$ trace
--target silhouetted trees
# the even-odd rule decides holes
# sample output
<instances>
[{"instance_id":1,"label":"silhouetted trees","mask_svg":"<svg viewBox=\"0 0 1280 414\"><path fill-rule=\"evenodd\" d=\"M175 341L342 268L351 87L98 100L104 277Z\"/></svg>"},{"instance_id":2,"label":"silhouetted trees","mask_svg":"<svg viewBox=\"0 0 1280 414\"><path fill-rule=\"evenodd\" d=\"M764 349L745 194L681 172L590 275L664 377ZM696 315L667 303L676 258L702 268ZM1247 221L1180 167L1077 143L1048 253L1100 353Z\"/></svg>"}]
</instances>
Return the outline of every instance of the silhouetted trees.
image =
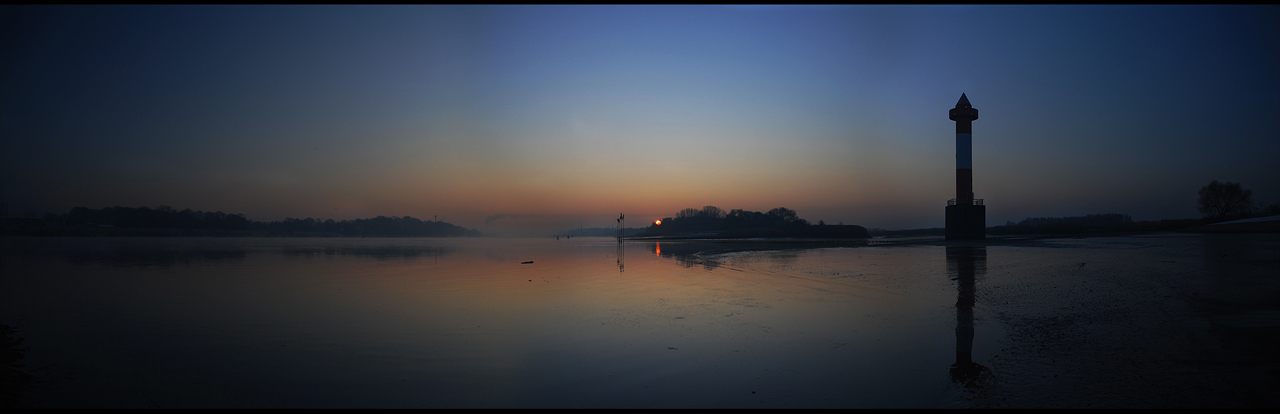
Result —
<instances>
[{"instance_id":1,"label":"silhouetted trees","mask_svg":"<svg viewBox=\"0 0 1280 414\"><path fill-rule=\"evenodd\" d=\"M996 226L988 229L988 234L1026 234L1030 233L1045 234L1082 233L1105 231L1123 231L1129 229L1133 221L1128 214L1089 214L1084 216L1027 218L1017 223L1009 222L1003 226Z\"/></svg>"},{"instance_id":2,"label":"silhouetted trees","mask_svg":"<svg viewBox=\"0 0 1280 414\"><path fill-rule=\"evenodd\" d=\"M1204 216L1209 217L1225 218L1230 216L1247 214L1251 212L1253 203L1251 190L1244 190L1240 184L1229 182L1220 183L1215 180L1198 191L1198 200L1199 210Z\"/></svg>"},{"instance_id":3,"label":"silhouetted trees","mask_svg":"<svg viewBox=\"0 0 1280 414\"><path fill-rule=\"evenodd\" d=\"M674 217L663 218L661 225L650 225L645 235L664 235L698 233L708 233L723 237L868 237L865 229L860 226L825 225L820 228L809 224L806 220L799 218L795 211L784 207L774 208L765 213L735 209L728 212L714 206L706 206L701 209L687 208L682 210Z\"/></svg>"},{"instance_id":4,"label":"silhouetted trees","mask_svg":"<svg viewBox=\"0 0 1280 414\"><path fill-rule=\"evenodd\" d=\"M424 221L409 216L397 217L378 216L374 218L338 221L332 220L286 218L282 221L260 222L249 220L242 214L228 214L221 212L205 212L188 209L177 211L168 206L160 206L154 209L145 207L133 208L116 206L96 210L78 206L65 215L49 217L45 220L60 219L64 226L72 229L95 228L105 226L118 228L217 231L232 231L273 235L313 235L391 237L439 237L480 236L478 231L439 221Z\"/></svg>"},{"instance_id":5,"label":"silhouetted trees","mask_svg":"<svg viewBox=\"0 0 1280 414\"><path fill-rule=\"evenodd\" d=\"M667 218L663 220L663 227L669 223L674 225L666 229L685 229L683 231L714 231L723 230L724 227L723 220L727 214L721 209L714 206L705 206L701 209L691 208L684 209L677 213L674 218Z\"/></svg>"},{"instance_id":6,"label":"silhouetted trees","mask_svg":"<svg viewBox=\"0 0 1280 414\"><path fill-rule=\"evenodd\" d=\"M196 229L215 230L253 230L253 223L242 214L227 214L220 211L216 212L193 211L189 209L177 211L168 206L160 206L155 209L145 207L133 208L116 206L96 210L80 207L75 208L65 215L64 222L68 225L108 225L117 227L157 229L177 229L192 230Z\"/></svg>"},{"instance_id":7,"label":"silhouetted trees","mask_svg":"<svg viewBox=\"0 0 1280 414\"><path fill-rule=\"evenodd\" d=\"M1018 226L1033 227L1042 227L1067 224L1078 224L1086 226L1095 226L1099 225L1131 223L1132 221L1131 217L1126 214L1089 214L1084 216L1066 217L1058 217L1026 218L1017 224Z\"/></svg>"},{"instance_id":8,"label":"silhouetted trees","mask_svg":"<svg viewBox=\"0 0 1280 414\"><path fill-rule=\"evenodd\" d=\"M776 217L789 224L793 224L808 225L807 221L800 219L795 211L783 207L779 207L770 210L767 214Z\"/></svg>"}]
</instances>

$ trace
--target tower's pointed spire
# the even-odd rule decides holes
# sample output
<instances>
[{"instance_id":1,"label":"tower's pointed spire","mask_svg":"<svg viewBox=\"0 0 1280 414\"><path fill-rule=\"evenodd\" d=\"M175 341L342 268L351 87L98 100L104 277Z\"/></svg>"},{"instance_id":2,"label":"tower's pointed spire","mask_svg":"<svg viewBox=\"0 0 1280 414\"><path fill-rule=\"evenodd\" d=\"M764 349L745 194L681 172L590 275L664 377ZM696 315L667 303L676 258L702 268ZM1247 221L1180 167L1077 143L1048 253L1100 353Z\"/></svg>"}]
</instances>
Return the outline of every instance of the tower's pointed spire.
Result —
<instances>
[{"instance_id":1,"label":"tower's pointed spire","mask_svg":"<svg viewBox=\"0 0 1280 414\"><path fill-rule=\"evenodd\" d=\"M962 95L959 100L957 104L957 108L958 107L968 108L972 106L964 93L962 93Z\"/></svg>"}]
</instances>

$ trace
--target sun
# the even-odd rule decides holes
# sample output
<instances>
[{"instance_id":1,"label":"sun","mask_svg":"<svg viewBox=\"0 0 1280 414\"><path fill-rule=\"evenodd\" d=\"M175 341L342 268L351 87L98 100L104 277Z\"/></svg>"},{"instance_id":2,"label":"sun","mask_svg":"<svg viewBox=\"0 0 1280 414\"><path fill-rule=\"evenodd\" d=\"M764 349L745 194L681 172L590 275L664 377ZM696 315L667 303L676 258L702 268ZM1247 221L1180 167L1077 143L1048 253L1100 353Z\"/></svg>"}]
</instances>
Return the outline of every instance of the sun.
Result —
<instances>
[{"instance_id":1,"label":"sun","mask_svg":"<svg viewBox=\"0 0 1280 414\"><path fill-rule=\"evenodd\" d=\"M653 223L656 225L661 225L661 220L657 220Z\"/></svg>"}]
</instances>

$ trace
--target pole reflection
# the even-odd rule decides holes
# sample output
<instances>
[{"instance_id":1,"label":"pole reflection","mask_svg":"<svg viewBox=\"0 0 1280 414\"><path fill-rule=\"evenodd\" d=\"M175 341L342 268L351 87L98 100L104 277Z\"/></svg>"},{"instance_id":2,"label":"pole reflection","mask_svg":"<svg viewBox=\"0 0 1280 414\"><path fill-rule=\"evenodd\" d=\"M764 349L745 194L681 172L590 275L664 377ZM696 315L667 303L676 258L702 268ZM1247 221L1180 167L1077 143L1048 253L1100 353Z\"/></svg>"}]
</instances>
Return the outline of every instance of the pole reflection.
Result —
<instances>
[{"instance_id":1,"label":"pole reflection","mask_svg":"<svg viewBox=\"0 0 1280 414\"><path fill-rule=\"evenodd\" d=\"M617 259L617 263L619 268L619 273L624 273L625 261L625 243L619 242L617 245L616 255Z\"/></svg>"},{"instance_id":2,"label":"pole reflection","mask_svg":"<svg viewBox=\"0 0 1280 414\"><path fill-rule=\"evenodd\" d=\"M958 295L956 304L957 318L955 331L956 337L956 361L950 368L951 380L967 387L973 387L979 384L979 379L990 372L989 368L972 361L972 353L974 334L974 318L973 309L975 301L975 279L980 274L986 274L986 246L946 246L947 273L950 278L958 282Z\"/></svg>"}]
</instances>

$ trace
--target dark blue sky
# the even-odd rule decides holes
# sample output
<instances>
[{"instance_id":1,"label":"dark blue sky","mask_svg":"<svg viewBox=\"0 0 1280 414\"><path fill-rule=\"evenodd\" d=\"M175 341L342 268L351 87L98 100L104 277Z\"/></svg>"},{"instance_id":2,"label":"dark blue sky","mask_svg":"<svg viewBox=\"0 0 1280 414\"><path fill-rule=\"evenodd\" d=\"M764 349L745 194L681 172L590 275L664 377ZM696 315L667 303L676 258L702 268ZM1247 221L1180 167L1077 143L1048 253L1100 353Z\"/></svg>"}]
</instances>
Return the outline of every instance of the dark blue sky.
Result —
<instances>
[{"instance_id":1,"label":"dark blue sky","mask_svg":"<svg viewBox=\"0 0 1280 414\"><path fill-rule=\"evenodd\" d=\"M974 125L974 190L987 201L989 224L1031 217L1127 212L1137 220L1195 217L1195 191L1213 179L1240 182L1264 202L1280 202L1280 76L1280 8L1273 6L585 6L514 7L357 6L0 6L0 137L0 189L13 214L87 207L158 205L242 213L260 221L288 217L355 218L376 215L438 216L481 229L486 216L513 214L492 224L504 231L571 225L606 226L619 211L647 219L702 205L759 210L786 205L807 219L889 228L941 227L944 202L954 196L954 126L946 114L963 92L982 113Z\"/></svg>"}]
</instances>

